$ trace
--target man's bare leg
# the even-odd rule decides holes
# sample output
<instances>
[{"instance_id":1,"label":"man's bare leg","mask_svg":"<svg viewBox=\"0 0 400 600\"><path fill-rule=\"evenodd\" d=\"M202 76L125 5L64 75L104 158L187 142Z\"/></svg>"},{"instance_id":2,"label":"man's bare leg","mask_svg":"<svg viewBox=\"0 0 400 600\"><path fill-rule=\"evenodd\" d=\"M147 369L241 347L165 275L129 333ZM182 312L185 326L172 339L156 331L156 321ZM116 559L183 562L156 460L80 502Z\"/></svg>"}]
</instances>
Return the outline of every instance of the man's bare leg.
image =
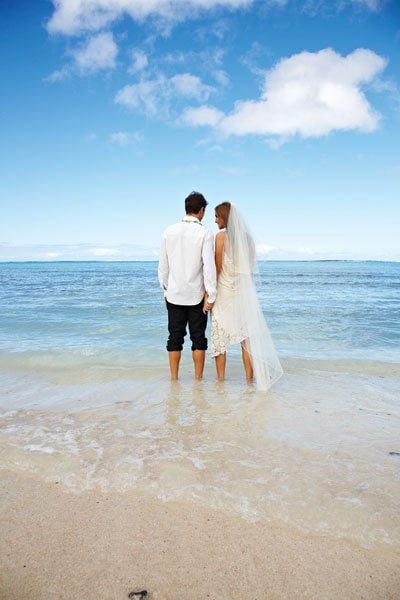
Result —
<instances>
[{"instance_id":1,"label":"man's bare leg","mask_svg":"<svg viewBox=\"0 0 400 600\"><path fill-rule=\"evenodd\" d=\"M220 354L215 357L215 362L217 374L217 377L219 381L223 381L225 379L226 357L226 353L222 353L224 354Z\"/></svg>"},{"instance_id":2,"label":"man's bare leg","mask_svg":"<svg viewBox=\"0 0 400 600\"><path fill-rule=\"evenodd\" d=\"M181 355L181 351L170 351L168 352L169 356L169 362L170 368L171 380L174 381L178 380L179 365L180 363Z\"/></svg>"},{"instance_id":3,"label":"man's bare leg","mask_svg":"<svg viewBox=\"0 0 400 600\"><path fill-rule=\"evenodd\" d=\"M242 343L242 358L246 376L246 378L248 382L252 382L253 380L253 369L250 355L246 349L244 343Z\"/></svg>"},{"instance_id":4,"label":"man's bare leg","mask_svg":"<svg viewBox=\"0 0 400 600\"><path fill-rule=\"evenodd\" d=\"M194 364L195 374L195 378L196 380L200 380L202 379L205 361L205 351L203 350L194 350L192 353L193 360Z\"/></svg>"}]
</instances>

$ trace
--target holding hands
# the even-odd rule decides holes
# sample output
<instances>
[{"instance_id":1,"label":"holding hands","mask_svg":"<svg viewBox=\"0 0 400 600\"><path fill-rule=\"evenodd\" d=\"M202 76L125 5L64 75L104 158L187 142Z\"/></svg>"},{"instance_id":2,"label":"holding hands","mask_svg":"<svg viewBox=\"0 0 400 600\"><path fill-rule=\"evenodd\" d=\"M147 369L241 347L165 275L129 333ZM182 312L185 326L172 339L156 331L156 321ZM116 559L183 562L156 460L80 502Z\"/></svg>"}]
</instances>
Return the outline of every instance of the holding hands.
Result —
<instances>
[{"instance_id":1,"label":"holding hands","mask_svg":"<svg viewBox=\"0 0 400 600\"><path fill-rule=\"evenodd\" d=\"M213 307L214 303L212 303L208 302L208 294L206 293L204 298L203 311L204 314L210 311Z\"/></svg>"}]
</instances>

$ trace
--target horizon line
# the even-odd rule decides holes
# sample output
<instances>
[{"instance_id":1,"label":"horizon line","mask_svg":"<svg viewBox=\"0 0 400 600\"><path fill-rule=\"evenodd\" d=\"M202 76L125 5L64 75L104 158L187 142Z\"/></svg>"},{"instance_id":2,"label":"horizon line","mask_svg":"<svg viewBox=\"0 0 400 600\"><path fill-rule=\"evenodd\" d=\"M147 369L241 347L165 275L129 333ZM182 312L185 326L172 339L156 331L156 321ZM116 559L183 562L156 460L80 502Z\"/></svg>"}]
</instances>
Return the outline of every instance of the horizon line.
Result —
<instances>
[{"instance_id":1,"label":"horizon line","mask_svg":"<svg viewBox=\"0 0 400 600\"><path fill-rule=\"evenodd\" d=\"M65 263L136 263L134 262L158 263L158 259L62 259L56 260L46 259L42 260L38 259L18 259L4 260L0 259L0 264L40 263L50 264ZM391 263L400 263L400 259L373 259L331 258L309 259L303 258L299 259L291 258L285 258L281 259L277 258L262 258L257 260L257 262L339 262L350 262L363 263L368 262Z\"/></svg>"}]
</instances>

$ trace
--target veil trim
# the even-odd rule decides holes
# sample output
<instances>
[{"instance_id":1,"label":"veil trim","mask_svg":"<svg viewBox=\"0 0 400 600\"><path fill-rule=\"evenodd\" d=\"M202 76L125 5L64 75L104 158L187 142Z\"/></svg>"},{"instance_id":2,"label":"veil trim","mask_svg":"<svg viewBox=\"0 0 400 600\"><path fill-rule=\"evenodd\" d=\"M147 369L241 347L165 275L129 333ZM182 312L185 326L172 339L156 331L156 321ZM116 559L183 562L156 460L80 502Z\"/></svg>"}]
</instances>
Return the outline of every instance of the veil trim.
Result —
<instances>
[{"instance_id":1,"label":"veil trim","mask_svg":"<svg viewBox=\"0 0 400 600\"><path fill-rule=\"evenodd\" d=\"M243 323L247 336L244 342L245 347L251 357L256 385L259 390L267 390L282 376L283 371L259 302L254 279L256 268L256 257L254 241L236 204L231 204L230 212L226 230L227 234L224 250L233 261L235 272L236 301L235 306L237 323Z\"/></svg>"}]
</instances>

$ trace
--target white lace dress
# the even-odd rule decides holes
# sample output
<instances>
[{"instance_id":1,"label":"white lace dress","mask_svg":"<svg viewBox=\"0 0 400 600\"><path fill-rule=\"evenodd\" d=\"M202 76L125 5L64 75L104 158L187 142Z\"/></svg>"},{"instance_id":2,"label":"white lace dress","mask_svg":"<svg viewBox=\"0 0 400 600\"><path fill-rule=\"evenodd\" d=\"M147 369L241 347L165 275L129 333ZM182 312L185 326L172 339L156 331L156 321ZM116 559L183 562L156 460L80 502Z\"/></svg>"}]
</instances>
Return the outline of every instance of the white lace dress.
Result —
<instances>
[{"instance_id":1,"label":"white lace dress","mask_svg":"<svg viewBox=\"0 0 400 600\"><path fill-rule=\"evenodd\" d=\"M224 251L221 271L218 278L217 291L217 297L211 315L211 356L214 357L224 353L232 345L240 343L248 337L246 321L244 314L240 314L238 293L236 283L236 276L234 266L232 261L226 252Z\"/></svg>"}]
</instances>

